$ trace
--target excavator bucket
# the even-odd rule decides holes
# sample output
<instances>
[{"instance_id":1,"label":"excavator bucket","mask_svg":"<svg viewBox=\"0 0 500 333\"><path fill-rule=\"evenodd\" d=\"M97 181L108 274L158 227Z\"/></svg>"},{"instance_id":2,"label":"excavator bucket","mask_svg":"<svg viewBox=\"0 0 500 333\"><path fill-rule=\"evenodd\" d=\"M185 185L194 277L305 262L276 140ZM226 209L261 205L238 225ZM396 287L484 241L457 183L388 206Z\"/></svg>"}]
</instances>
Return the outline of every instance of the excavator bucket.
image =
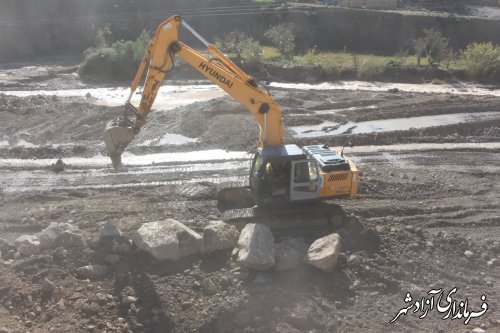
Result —
<instances>
[{"instance_id":1,"label":"excavator bucket","mask_svg":"<svg viewBox=\"0 0 500 333\"><path fill-rule=\"evenodd\" d=\"M113 166L115 169L121 166L121 156L123 152L128 145L134 138L134 129L121 119L115 119L107 123L104 133L104 139L108 154L112 161Z\"/></svg>"}]
</instances>

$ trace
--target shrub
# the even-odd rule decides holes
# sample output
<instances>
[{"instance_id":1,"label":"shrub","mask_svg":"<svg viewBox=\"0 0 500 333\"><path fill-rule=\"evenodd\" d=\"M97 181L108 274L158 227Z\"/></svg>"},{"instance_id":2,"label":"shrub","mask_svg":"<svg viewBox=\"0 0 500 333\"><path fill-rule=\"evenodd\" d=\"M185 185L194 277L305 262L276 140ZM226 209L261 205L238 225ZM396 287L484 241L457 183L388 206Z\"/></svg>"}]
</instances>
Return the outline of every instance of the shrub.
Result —
<instances>
[{"instance_id":1,"label":"shrub","mask_svg":"<svg viewBox=\"0 0 500 333\"><path fill-rule=\"evenodd\" d=\"M283 23L278 25L272 26L265 32L265 37L269 39L282 55L291 60L293 57L295 46L295 42L294 25L290 23Z\"/></svg>"},{"instance_id":2,"label":"shrub","mask_svg":"<svg viewBox=\"0 0 500 333\"><path fill-rule=\"evenodd\" d=\"M384 69L382 65L371 59L366 59L361 62L357 71L357 76L360 78L369 79L373 78L382 73Z\"/></svg>"},{"instance_id":3,"label":"shrub","mask_svg":"<svg viewBox=\"0 0 500 333\"><path fill-rule=\"evenodd\" d=\"M94 43L95 47L100 48L108 47L111 43L112 38L112 34L111 30L109 26L104 26L106 27L100 28L98 29L95 34Z\"/></svg>"},{"instance_id":4,"label":"shrub","mask_svg":"<svg viewBox=\"0 0 500 333\"><path fill-rule=\"evenodd\" d=\"M496 46L491 43L474 43L468 45L467 48L463 51L462 56L467 74L472 78L482 80L500 80L500 46Z\"/></svg>"},{"instance_id":5,"label":"shrub","mask_svg":"<svg viewBox=\"0 0 500 333\"><path fill-rule=\"evenodd\" d=\"M263 51L262 47L258 41L252 40L244 47L242 54L242 57L246 62L251 63L255 63L259 61L260 61L261 57L262 57Z\"/></svg>"},{"instance_id":6,"label":"shrub","mask_svg":"<svg viewBox=\"0 0 500 333\"><path fill-rule=\"evenodd\" d=\"M255 62L259 60L262 55L262 48L258 41L253 40L253 38L239 31L233 31L229 33L224 35L222 39L216 41L217 46L224 52L229 53L235 53L236 61L240 63L243 59L249 62Z\"/></svg>"},{"instance_id":7,"label":"shrub","mask_svg":"<svg viewBox=\"0 0 500 333\"><path fill-rule=\"evenodd\" d=\"M135 41L117 41L109 46L105 46L108 42L104 43L105 39L98 36L102 33L97 32L96 47L88 49L84 52L84 60L80 68L79 72L81 76L89 78L112 79L129 79L133 77L141 60L150 39L149 34L144 30Z\"/></svg>"},{"instance_id":8,"label":"shrub","mask_svg":"<svg viewBox=\"0 0 500 333\"><path fill-rule=\"evenodd\" d=\"M310 49L306 52L302 58L305 63L309 64L313 64L317 62L317 58L318 54L317 50L317 46L316 45L311 49Z\"/></svg>"},{"instance_id":9,"label":"shrub","mask_svg":"<svg viewBox=\"0 0 500 333\"><path fill-rule=\"evenodd\" d=\"M418 39L413 41L413 48L417 57L418 66L419 65L421 58L426 58L429 64L429 65L438 64L445 59L450 54L449 49L449 43L448 39L442 36L441 32L437 31L433 29L423 29L424 36Z\"/></svg>"}]
</instances>

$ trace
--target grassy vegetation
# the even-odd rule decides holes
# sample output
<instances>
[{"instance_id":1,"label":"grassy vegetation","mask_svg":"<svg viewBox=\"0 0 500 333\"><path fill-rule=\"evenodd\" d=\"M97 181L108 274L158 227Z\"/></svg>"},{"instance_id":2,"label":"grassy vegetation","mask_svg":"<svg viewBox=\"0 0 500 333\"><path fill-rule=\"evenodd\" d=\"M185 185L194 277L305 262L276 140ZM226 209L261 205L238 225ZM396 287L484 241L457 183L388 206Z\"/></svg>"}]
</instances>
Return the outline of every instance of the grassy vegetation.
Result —
<instances>
[{"instance_id":1,"label":"grassy vegetation","mask_svg":"<svg viewBox=\"0 0 500 333\"><path fill-rule=\"evenodd\" d=\"M500 81L500 46L493 45L492 43L475 43L468 46L463 53L463 60L465 68L469 76L476 79L480 79L483 78L490 81Z\"/></svg>"},{"instance_id":2,"label":"grassy vegetation","mask_svg":"<svg viewBox=\"0 0 500 333\"><path fill-rule=\"evenodd\" d=\"M264 46L262 59L265 61L271 61L281 63L315 64L320 65L331 78L339 77L343 71L354 71L359 78L369 79L384 72L388 68L399 69L401 68L418 67L418 60L416 55L412 55L407 53L403 53L390 56L386 56L369 54L360 54L342 51L332 52L319 52L313 49L301 55L294 56L293 61L282 57L276 48L268 46ZM448 59L441 64L442 68L453 70L466 70L464 58L458 55L452 59ZM430 66L426 58L420 59L420 67L423 68Z\"/></svg>"},{"instance_id":3,"label":"grassy vegetation","mask_svg":"<svg viewBox=\"0 0 500 333\"><path fill-rule=\"evenodd\" d=\"M150 40L149 32L143 31L135 41L117 41L113 43L110 42L110 30L106 28L97 30L96 46L88 49L84 53L84 61L80 67L79 74L83 77L105 79L131 79L135 74L139 63Z\"/></svg>"},{"instance_id":4,"label":"grassy vegetation","mask_svg":"<svg viewBox=\"0 0 500 333\"><path fill-rule=\"evenodd\" d=\"M408 52L387 56L368 54L360 54L343 51L329 52L319 52L314 48L302 54L296 54L292 57L283 54L277 47L267 46L262 46L252 38L241 33L226 36L218 43L222 51L235 59L243 60L243 64L251 64L259 66L260 62L272 62L279 65L290 64L319 65L323 70L320 75L324 80L347 79L355 78L369 80L390 80L394 79L414 82L420 80L451 78L461 71L460 77L464 77L466 72L473 79L480 81L493 82L500 82L500 47L490 43L472 44L461 53L453 53L450 48L441 58L409 54ZM136 71L145 49L149 43L150 37L148 33L144 32L134 41L121 41L111 42L111 32L105 28L97 31L95 41L95 46L85 51L84 60L80 68L80 75L87 78L128 80L132 78ZM203 54L210 57L206 50L202 50Z\"/></svg>"}]
</instances>

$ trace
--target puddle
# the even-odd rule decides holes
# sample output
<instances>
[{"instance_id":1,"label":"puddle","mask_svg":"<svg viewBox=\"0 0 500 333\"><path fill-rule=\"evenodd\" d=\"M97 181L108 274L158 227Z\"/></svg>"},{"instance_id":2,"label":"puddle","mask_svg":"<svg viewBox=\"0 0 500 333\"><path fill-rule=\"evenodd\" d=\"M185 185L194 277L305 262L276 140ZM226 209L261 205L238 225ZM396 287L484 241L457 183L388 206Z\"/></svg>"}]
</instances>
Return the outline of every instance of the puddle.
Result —
<instances>
[{"instance_id":1,"label":"puddle","mask_svg":"<svg viewBox=\"0 0 500 333\"><path fill-rule=\"evenodd\" d=\"M249 159L250 155L246 152L236 151L227 151L219 149L195 151L176 153L161 153L142 155L136 155L126 152L122 156L122 161L125 166L141 166L155 164L189 162L214 161L230 160ZM63 158L63 162L72 167L84 167L88 168L95 167L107 167L112 168L109 156L98 155L90 158L76 157ZM0 159L0 167L6 168L10 167L23 168L35 168L51 166L55 161L55 159Z\"/></svg>"},{"instance_id":2,"label":"puddle","mask_svg":"<svg viewBox=\"0 0 500 333\"><path fill-rule=\"evenodd\" d=\"M487 142L483 143L416 143L406 144L384 145L362 146L346 147L345 151L347 155L351 154L362 153L381 152L386 151L418 151L441 150L452 150L475 149L479 149L496 150L500 149L500 142Z\"/></svg>"},{"instance_id":3,"label":"puddle","mask_svg":"<svg viewBox=\"0 0 500 333\"><path fill-rule=\"evenodd\" d=\"M367 106L355 106L347 108L332 109L322 110L312 110L307 112L309 113L287 113L287 116L297 117L300 116L324 115L328 115L337 113L338 112L348 111L363 110L370 110L378 108L378 106L374 105L371 105Z\"/></svg>"},{"instance_id":4,"label":"puddle","mask_svg":"<svg viewBox=\"0 0 500 333\"><path fill-rule=\"evenodd\" d=\"M215 85L180 85L170 86L166 85L160 87L159 91L154 104L154 109L161 109L165 110L197 102L205 101L227 95L225 92ZM100 105L115 106L119 106L124 104L130 92L129 88L122 87L116 88L98 88L78 89L56 90L40 90L18 91L4 91L0 93L21 97L37 95L53 95L61 97L71 97L73 96L86 98L90 101ZM132 99L132 103L137 106L140 102L141 94L136 92Z\"/></svg>"},{"instance_id":5,"label":"puddle","mask_svg":"<svg viewBox=\"0 0 500 333\"><path fill-rule=\"evenodd\" d=\"M378 107L375 105L370 105L368 106L355 106L347 108L336 109L322 110L314 111L311 113L318 115L325 115L332 114L338 112L347 111L364 110L368 110L375 109Z\"/></svg>"},{"instance_id":6,"label":"puddle","mask_svg":"<svg viewBox=\"0 0 500 333\"><path fill-rule=\"evenodd\" d=\"M465 113L425 116L402 118L388 119L360 122L357 123L351 122L341 125L334 122L327 121L317 125L312 125L294 126L290 128L296 132L296 137L302 138L309 137L316 137L328 135L349 134L359 134L377 132L384 132L402 130L408 130L412 128L420 128L449 125L472 121L479 119L490 119L500 117L500 112L482 112L480 113Z\"/></svg>"},{"instance_id":7,"label":"puddle","mask_svg":"<svg viewBox=\"0 0 500 333\"><path fill-rule=\"evenodd\" d=\"M0 140L0 148L16 147L29 148L35 148L40 146L38 145L36 145L22 139L19 139L14 143L7 140Z\"/></svg>"},{"instance_id":8,"label":"puddle","mask_svg":"<svg viewBox=\"0 0 500 333\"><path fill-rule=\"evenodd\" d=\"M166 134L162 137L163 138L146 140L139 144L136 145L139 146L145 146L168 145L179 145L191 143L198 142L198 139L194 138L190 138L182 135L180 134Z\"/></svg>"},{"instance_id":9,"label":"puddle","mask_svg":"<svg viewBox=\"0 0 500 333\"><path fill-rule=\"evenodd\" d=\"M495 89L484 86L479 86L465 83L449 84L436 85L428 83L428 84L387 83L379 82L353 81L336 81L338 82L330 83L326 82L318 84L292 83L271 82L270 86L287 89L314 90L355 90L378 91L387 91L390 89L397 89L403 92L432 93L445 93L461 95L478 95L495 96L500 97L500 89Z\"/></svg>"}]
</instances>

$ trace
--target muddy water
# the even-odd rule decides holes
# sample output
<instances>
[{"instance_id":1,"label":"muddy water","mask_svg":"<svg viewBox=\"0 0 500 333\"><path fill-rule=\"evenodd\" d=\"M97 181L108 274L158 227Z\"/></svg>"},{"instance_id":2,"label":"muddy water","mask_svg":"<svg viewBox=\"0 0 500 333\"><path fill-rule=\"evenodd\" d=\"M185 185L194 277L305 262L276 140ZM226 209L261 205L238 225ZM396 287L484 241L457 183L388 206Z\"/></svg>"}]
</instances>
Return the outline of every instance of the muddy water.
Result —
<instances>
[{"instance_id":1,"label":"muddy water","mask_svg":"<svg viewBox=\"0 0 500 333\"><path fill-rule=\"evenodd\" d=\"M376 91L387 91L391 89L396 89L403 92L430 93L444 93L458 95L496 96L500 98L500 89L494 87L480 86L464 83L444 84L440 85L428 84L416 84L394 83L371 82L359 81L338 81L333 83L308 84L302 83L286 83L272 82L269 86L274 87L287 89L308 90L353 90Z\"/></svg>"},{"instance_id":2,"label":"muddy water","mask_svg":"<svg viewBox=\"0 0 500 333\"><path fill-rule=\"evenodd\" d=\"M413 117L388 119L360 122L350 122L341 125L334 122L327 121L317 125L304 125L291 127L296 133L296 137L304 138L307 137L318 137L328 135L334 135L351 133L354 134L408 130L412 128L422 128L436 126L442 126L461 123L481 119L493 119L500 118L500 112L484 112L480 113L463 113Z\"/></svg>"},{"instance_id":3,"label":"muddy water","mask_svg":"<svg viewBox=\"0 0 500 333\"><path fill-rule=\"evenodd\" d=\"M215 85L176 85L172 86L162 86L159 91L153 107L158 110L172 109L173 108L197 102L205 101L226 95L227 94ZM86 98L91 102L102 105L113 106L119 106L124 104L127 99L130 92L130 88L120 87L115 88L92 88L78 89L56 90L47 90L5 91L0 93L21 97L37 95L44 95L64 97L69 97L73 96ZM138 105L141 97L141 93L137 92L132 96L132 104Z\"/></svg>"},{"instance_id":4,"label":"muddy water","mask_svg":"<svg viewBox=\"0 0 500 333\"><path fill-rule=\"evenodd\" d=\"M113 170L107 157L99 156L92 158L71 158L65 159L67 167L64 172L57 174L49 170L49 167L55 160L43 159L36 160L4 159L0 160L0 187L5 192L45 191L56 189L95 189L141 187L151 187L155 186L205 182L216 183L231 181L239 182L247 179L250 166L250 155L244 152L227 152L219 150L217 151L195 151L183 153L157 154L138 156L128 154L124 157L125 167L117 171ZM385 160L395 163L412 165L411 161L404 161L416 152L434 150L479 149L500 150L500 142L494 143L426 144L408 144L384 146L360 146L352 148L345 148L345 152L356 163L363 163L366 153L377 152ZM492 172L500 172L500 167L496 167ZM377 156L369 155L370 161ZM432 170L436 166L427 166ZM405 155L401 155L401 151L405 151ZM479 167L480 170L485 171L483 167ZM393 159L392 154L396 154Z\"/></svg>"}]
</instances>

